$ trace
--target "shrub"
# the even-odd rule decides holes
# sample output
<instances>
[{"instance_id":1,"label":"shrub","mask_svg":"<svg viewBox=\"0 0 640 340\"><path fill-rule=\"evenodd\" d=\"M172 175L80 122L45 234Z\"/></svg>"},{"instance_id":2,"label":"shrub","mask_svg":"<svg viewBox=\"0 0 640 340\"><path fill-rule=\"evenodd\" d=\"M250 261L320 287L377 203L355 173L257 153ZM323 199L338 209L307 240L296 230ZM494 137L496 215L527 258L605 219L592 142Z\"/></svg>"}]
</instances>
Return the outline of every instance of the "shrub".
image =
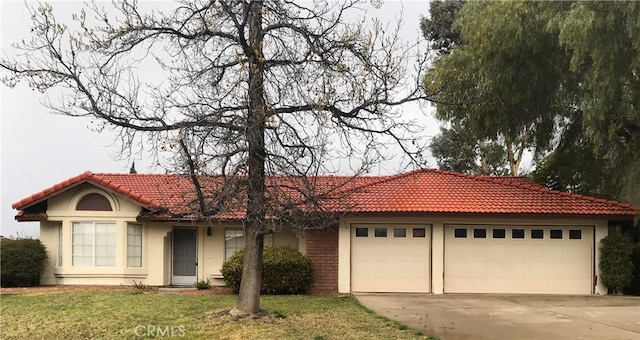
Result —
<instances>
[{"instance_id":1,"label":"shrub","mask_svg":"<svg viewBox=\"0 0 640 340\"><path fill-rule=\"evenodd\" d=\"M313 266L311 261L295 249L284 247L265 247L263 254L263 260L261 293L266 294L297 294L306 292L311 286L313 282ZM242 271L244 251L240 250L233 254L228 260L224 262L221 270L225 283L236 293L239 291Z\"/></svg>"},{"instance_id":2,"label":"shrub","mask_svg":"<svg viewBox=\"0 0 640 340\"><path fill-rule=\"evenodd\" d=\"M610 234L601 240L600 247L601 254L599 263L602 282L609 288L609 291L615 294L620 294L624 288L628 286L631 282L633 274L633 265L631 257L633 249L631 241L624 234Z\"/></svg>"},{"instance_id":3,"label":"shrub","mask_svg":"<svg viewBox=\"0 0 640 340\"><path fill-rule=\"evenodd\" d=\"M4 239L0 241L1 283L1 287L26 287L39 285L40 277L47 261L47 254L45 246L39 240L28 238L19 238L17 239Z\"/></svg>"},{"instance_id":4,"label":"shrub","mask_svg":"<svg viewBox=\"0 0 640 340\"><path fill-rule=\"evenodd\" d=\"M636 295L640 295L640 243L638 243L633 247L632 256L632 262L634 267L633 274L633 278L629 287L626 293Z\"/></svg>"},{"instance_id":5,"label":"shrub","mask_svg":"<svg viewBox=\"0 0 640 340\"><path fill-rule=\"evenodd\" d=\"M136 293L141 293L143 292L152 290L152 287L148 284L143 283L143 281L142 280L137 282L134 280L132 280L132 283Z\"/></svg>"},{"instance_id":6,"label":"shrub","mask_svg":"<svg viewBox=\"0 0 640 340\"><path fill-rule=\"evenodd\" d=\"M234 252L231 257L224 262L221 269L221 273L226 286L230 287L236 295L239 291L243 266L243 262L244 250L239 250Z\"/></svg>"},{"instance_id":7,"label":"shrub","mask_svg":"<svg viewBox=\"0 0 640 340\"><path fill-rule=\"evenodd\" d=\"M195 283L194 286L195 287L199 290L206 290L211 288L211 280L212 279L208 278L205 280L200 280Z\"/></svg>"}]
</instances>

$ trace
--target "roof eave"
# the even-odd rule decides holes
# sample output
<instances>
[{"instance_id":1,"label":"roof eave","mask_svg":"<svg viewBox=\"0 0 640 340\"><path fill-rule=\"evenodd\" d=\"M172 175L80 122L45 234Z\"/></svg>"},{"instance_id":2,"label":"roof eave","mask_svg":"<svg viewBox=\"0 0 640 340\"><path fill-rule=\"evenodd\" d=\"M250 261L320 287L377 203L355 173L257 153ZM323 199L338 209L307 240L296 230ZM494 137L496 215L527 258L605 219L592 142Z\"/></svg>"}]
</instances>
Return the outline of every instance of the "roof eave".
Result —
<instances>
[{"instance_id":1,"label":"roof eave","mask_svg":"<svg viewBox=\"0 0 640 340\"><path fill-rule=\"evenodd\" d=\"M83 184L88 183L110 193L124 196L134 201L138 205L143 208L151 210L156 210L160 208L159 206L148 203L143 202L132 197L126 194L113 189L108 187L97 181L90 178L86 178L62 187L48 194L29 202L30 203L18 206L14 205L21 202L20 201L13 204L11 208L21 211L23 211L37 204L47 200L55 196L70 190L79 186Z\"/></svg>"},{"instance_id":2,"label":"roof eave","mask_svg":"<svg viewBox=\"0 0 640 340\"><path fill-rule=\"evenodd\" d=\"M14 217L16 221L21 222L40 222L48 220L48 217L46 213L30 214L26 214L22 211L21 211Z\"/></svg>"},{"instance_id":3,"label":"roof eave","mask_svg":"<svg viewBox=\"0 0 640 340\"><path fill-rule=\"evenodd\" d=\"M144 213L140 213L136 218L137 221L142 222L180 222L199 223L203 223L215 221L226 222L237 221L241 221L243 217L217 217L215 216L207 218L194 216L184 216L167 214L166 212L148 212Z\"/></svg>"},{"instance_id":4,"label":"roof eave","mask_svg":"<svg viewBox=\"0 0 640 340\"><path fill-rule=\"evenodd\" d=\"M422 216L427 215L452 216L472 216L495 217L527 217L550 218L561 218L574 217L593 218L605 220L628 221L633 221L637 214L598 214L576 213L546 213L524 212L519 213L499 212L474 212L452 211L353 211L351 212L343 212L346 214L358 216L359 215L393 215L397 214Z\"/></svg>"},{"instance_id":5,"label":"roof eave","mask_svg":"<svg viewBox=\"0 0 640 340\"><path fill-rule=\"evenodd\" d=\"M61 188L48 194L29 202L29 203L19 206L15 206L16 203L20 203L20 200L12 205L12 208L21 211L23 211L31 207L49 199L64 192L68 191L89 181L85 179L80 181Z\"/></svg>"}]
</instances>

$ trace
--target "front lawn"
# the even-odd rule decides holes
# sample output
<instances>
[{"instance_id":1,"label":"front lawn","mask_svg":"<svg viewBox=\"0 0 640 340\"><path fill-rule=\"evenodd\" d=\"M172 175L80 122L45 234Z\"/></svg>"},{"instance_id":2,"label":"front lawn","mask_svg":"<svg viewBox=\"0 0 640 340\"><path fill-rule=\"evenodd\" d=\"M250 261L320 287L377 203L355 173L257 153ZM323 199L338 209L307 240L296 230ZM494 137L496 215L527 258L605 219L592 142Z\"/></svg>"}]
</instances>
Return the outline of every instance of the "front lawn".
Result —
<instances>
[{"instance_id":1,"label":"front lawn","mask_svg":"<svg viewBox=\"0 0 640 340\"><path fill-rule=\"evenodd\" d=\"M0 298L0 339L42 339L149 338L157 337L191 339L413 339L427 339L423 334L379 316L363 307L352 297L282 296L263 296L262 305L266 312L263 317L235 319L224 312L234 306L235 296L138 294L133 290L84 290L39 294L3 294Z\"/></svg>"}]
</instances>

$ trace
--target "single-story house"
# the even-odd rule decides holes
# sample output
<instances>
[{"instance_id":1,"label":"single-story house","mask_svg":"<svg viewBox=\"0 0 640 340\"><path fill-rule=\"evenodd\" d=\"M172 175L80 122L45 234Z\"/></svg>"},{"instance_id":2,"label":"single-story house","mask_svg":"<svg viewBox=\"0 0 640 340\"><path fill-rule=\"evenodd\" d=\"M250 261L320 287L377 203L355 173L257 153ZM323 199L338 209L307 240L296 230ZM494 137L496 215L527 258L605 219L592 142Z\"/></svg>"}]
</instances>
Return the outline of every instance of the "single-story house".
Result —
<instances>
[{"instance_id":1,"label":"single-story house","mask_svg":"<svg viewBox=\"0 0 640 340\"><path fill-rule=\"evenodd\" d=\"M323 229L298 229L283 225L265 239L265 245L287 245L298 249L313 261L316 269L314 290L344 293L359 292L470 293L591 294L607 294L607 289L598 278L599 241L607 235L609 221L633 220L639 208L626 203L549 190L524 177L474 176L432 169L422 169L391 176L365 176L356 178L346 190L351 203L347 211L335 205L339 218L334 227ZM48 249L50 260L40 282L45 285L83 284L128 285L134 280L151 285L189 285L208 278L222 285L220 269L224 260L244 245L242 214L223 216L205 221L194 216L166 213L179 211L193 195L193 183L185 176L162 174L114 174L85 172L14 203L18 221L40 221L40 240ZM341 176L319 176L330 182Z\"/></svg>"}]
</instances>

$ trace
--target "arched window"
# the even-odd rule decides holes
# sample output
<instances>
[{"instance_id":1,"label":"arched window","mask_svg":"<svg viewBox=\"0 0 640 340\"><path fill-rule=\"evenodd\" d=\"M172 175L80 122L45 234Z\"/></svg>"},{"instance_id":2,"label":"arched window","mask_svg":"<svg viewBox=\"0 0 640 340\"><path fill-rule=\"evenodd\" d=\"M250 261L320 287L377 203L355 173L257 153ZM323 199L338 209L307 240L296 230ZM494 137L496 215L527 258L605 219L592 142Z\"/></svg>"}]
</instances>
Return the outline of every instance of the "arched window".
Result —
<instances>
[{"instance_id":1,"label":"arched window","mask_svg":"<svg viewBox=\"0 0 640 340\"><path fill-rule=\"evenodd\" d=\"M91 211L111 211L113 210L110 203L108 199L102 195L97 193L90 193L86 195L77 203L76 210Z\"/></svg>"}]
</instances>

